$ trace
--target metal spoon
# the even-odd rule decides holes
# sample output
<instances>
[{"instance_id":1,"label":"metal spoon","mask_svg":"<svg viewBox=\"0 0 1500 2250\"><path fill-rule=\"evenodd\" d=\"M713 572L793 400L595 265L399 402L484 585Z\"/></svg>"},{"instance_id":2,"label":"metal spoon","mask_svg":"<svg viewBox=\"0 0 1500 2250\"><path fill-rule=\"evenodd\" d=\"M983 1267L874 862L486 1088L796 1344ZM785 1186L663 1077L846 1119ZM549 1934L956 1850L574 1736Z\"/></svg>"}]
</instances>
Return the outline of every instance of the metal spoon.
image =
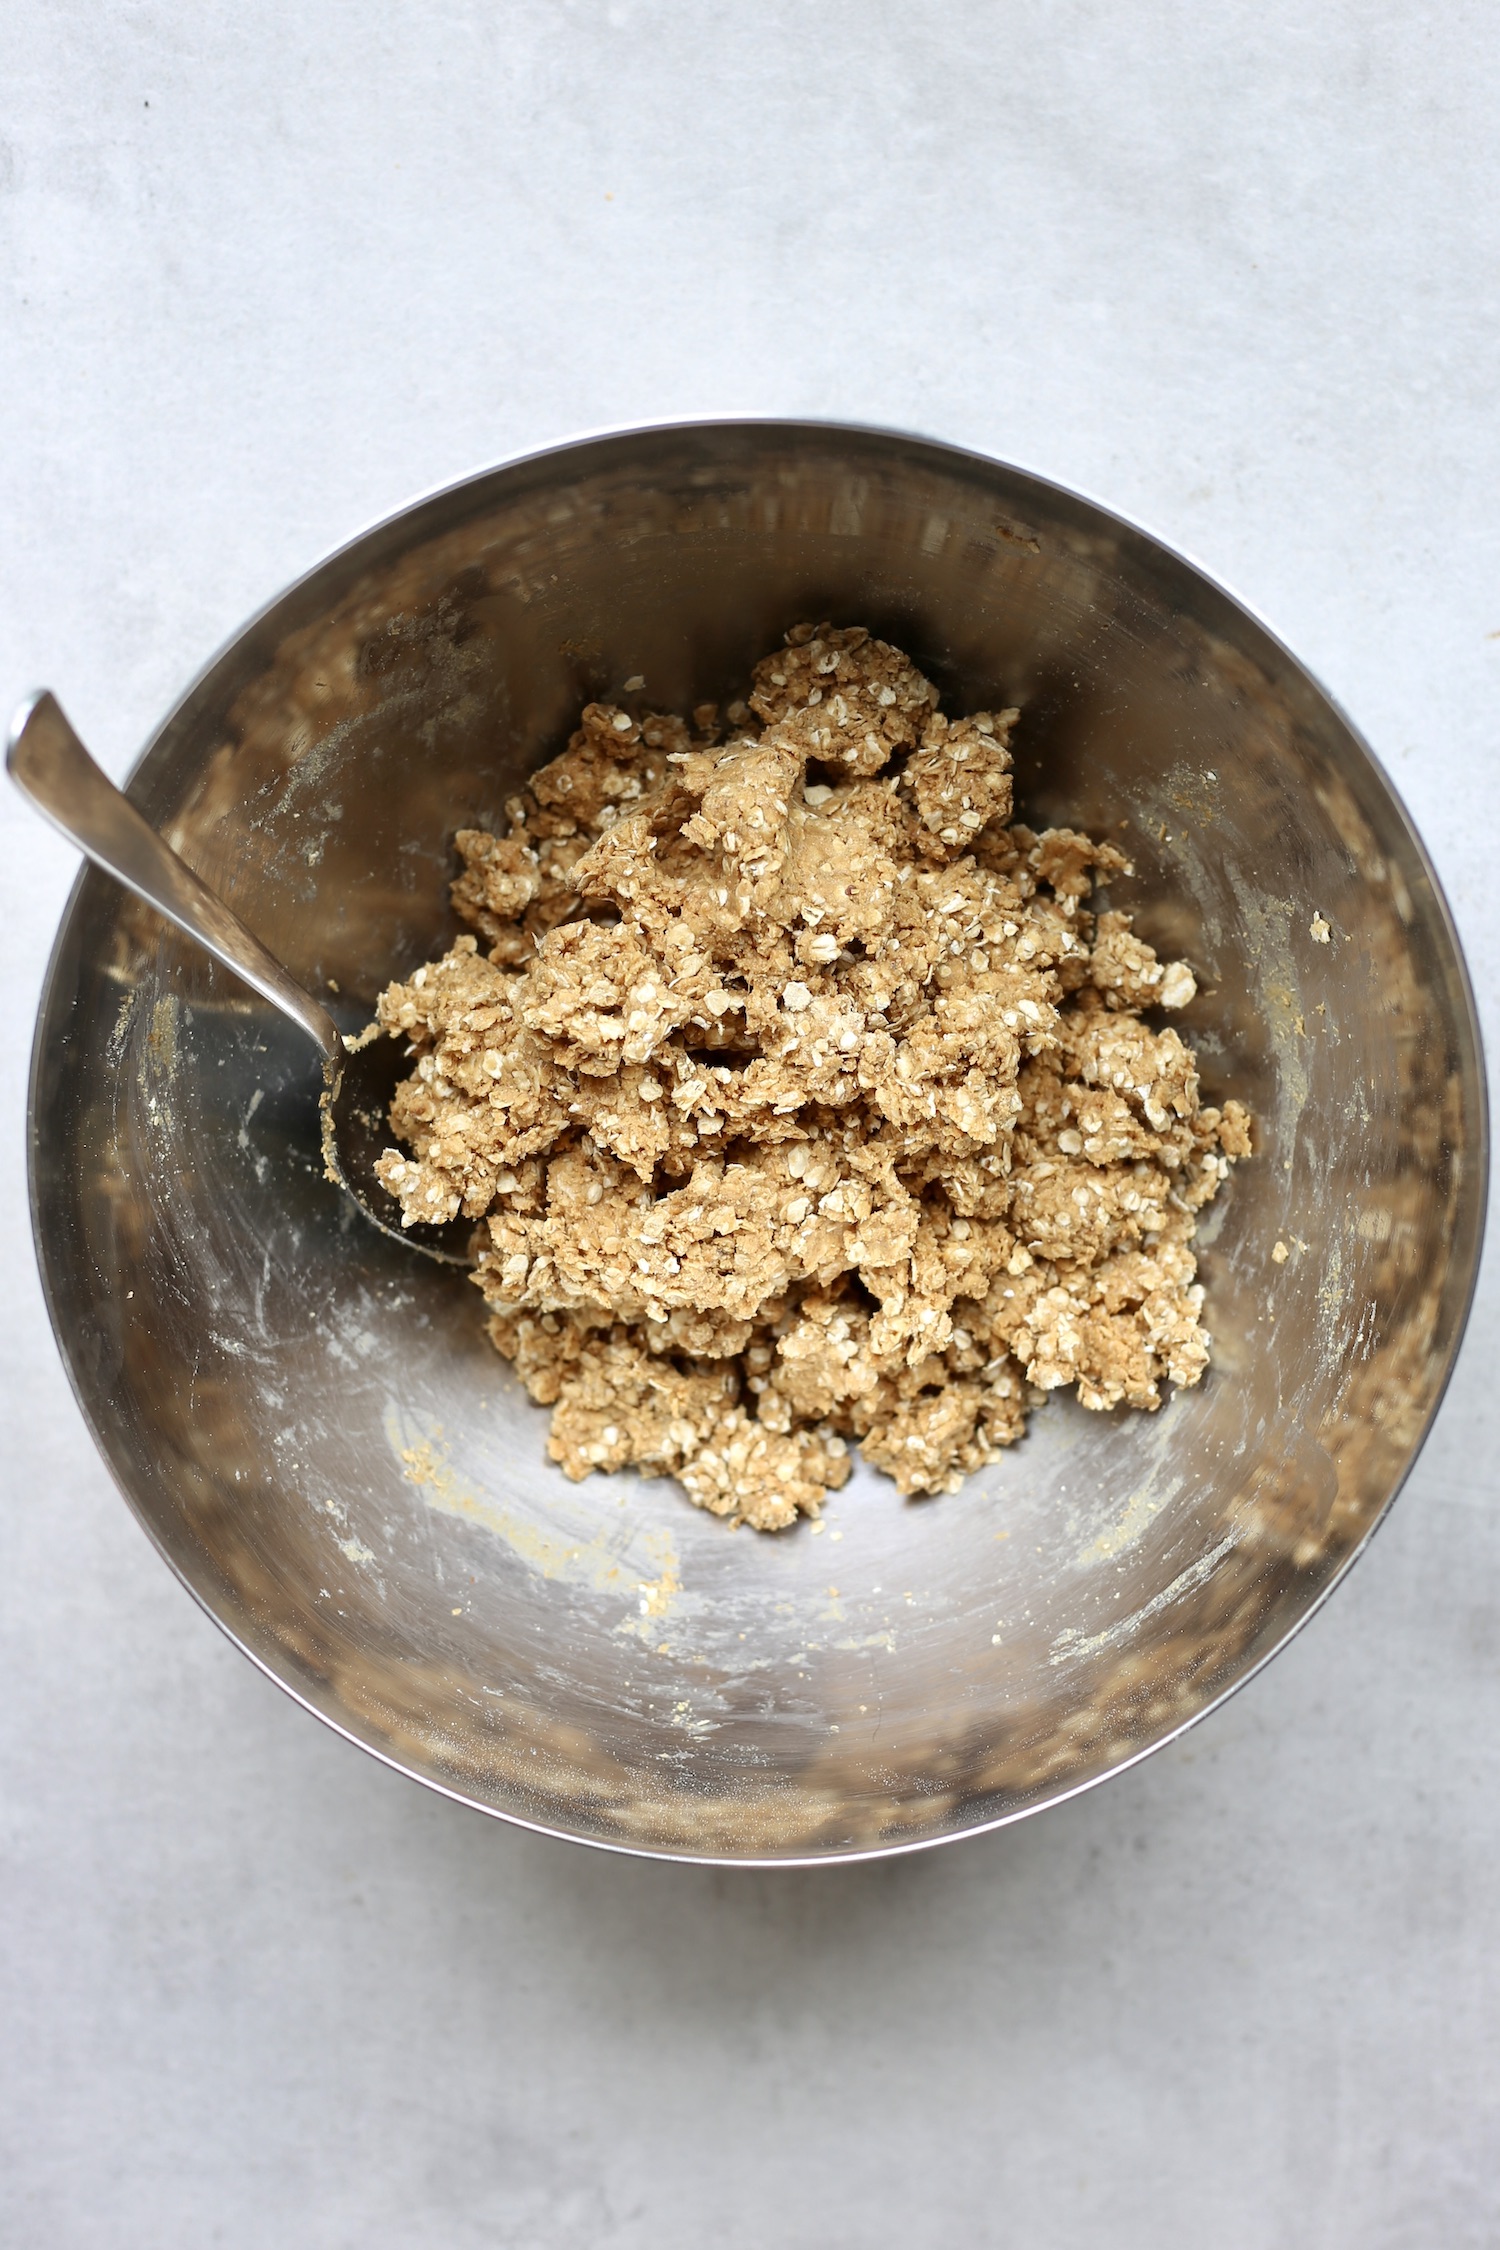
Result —
<instances>
[{"instance_id":1,"label":"metal spoon","mask_svg":"<svg viewBox=\"0 0 1500 2250\"><path fill-rule=\"evenodd\" d=\"M387 1110L394 1087L410 1067L398 1041L380 1037L367 1044L347 1042L327 1009L303 990L237 916L165 842L94 762L51 693L44 690L21 706L13 722L6 754L7 771L24 794L86 856L188 934L265 998L314 1042L323 1061L322 1142L326 1173L382 1232L444 1263L470 1265L473 1223L462 1219L409 1231L400 1225L400 1206L375 1177L375 1161L388 1145Z\"/></svg>"}]
</instances>

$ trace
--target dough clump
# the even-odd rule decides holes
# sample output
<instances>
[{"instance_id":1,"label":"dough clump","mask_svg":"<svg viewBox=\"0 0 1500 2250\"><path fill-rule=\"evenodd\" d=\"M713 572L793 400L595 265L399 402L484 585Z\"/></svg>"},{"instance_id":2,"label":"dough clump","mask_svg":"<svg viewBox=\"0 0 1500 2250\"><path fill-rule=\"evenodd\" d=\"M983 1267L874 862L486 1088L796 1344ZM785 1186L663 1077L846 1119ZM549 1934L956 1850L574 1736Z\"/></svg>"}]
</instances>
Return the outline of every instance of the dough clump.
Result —
<instances>
[{"instance_id":1,"label":"dough clump","mask_svg":"<svg viewBox=\"0 0 1500 2250\"><path fill-rule=\"evenodd\" d=\"M853 1443L907 1495L948 1491L1023 1435L1028 1408L1066 1385L1090 1408L1157 1408L1164 1383L1197 1384L1210 1356L1192 1247L1196 1215L1251 1145L1245 1109L1202 1105L1195 1057L1175 1031L1143 1020L1195 996L1187 965L1161 962L1120 912L1090 910L1093 884L1130 871L1117 848L1064 828L1038 833L1011 821L1011 709L950 720L909 658L861 629L805 625L756 667L749 701L677 717L591 703L566 749L507 804L508 833L460 832L453 905L474 934L379 997L378 1022L417 1058L393 1102L381 1177L408 1222L483 1220L477 1269L493 1342L552 1416L549 1452L570 1478L626 1466L677 1478L696 1505L764 1531L785 1528L847 1479Z\"/></svg>"}]
</instances>

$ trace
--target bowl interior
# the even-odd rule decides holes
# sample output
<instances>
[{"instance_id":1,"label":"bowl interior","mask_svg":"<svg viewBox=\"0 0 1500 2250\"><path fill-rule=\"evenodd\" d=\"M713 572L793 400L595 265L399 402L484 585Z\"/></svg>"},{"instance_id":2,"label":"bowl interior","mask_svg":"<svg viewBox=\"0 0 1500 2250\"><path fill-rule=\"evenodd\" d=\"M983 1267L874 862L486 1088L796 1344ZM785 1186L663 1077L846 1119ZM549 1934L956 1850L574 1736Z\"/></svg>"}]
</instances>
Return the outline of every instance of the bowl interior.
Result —
<instances>
[{"instance_id":1,"label":"bowl interior","mask_svg":"<svg viewBox=\"0 0 1500 2250\"><path fill-rule=\"evenodd\" d=\"M862 1468L814 1527L761 1539L694 1512L674 1485L625 1475L571 1487L544 1459L546 1423L484 1340L477 1292L367 1228L320 1176L316 1057L288 1026L100 876L83 879L62 930L39 1031L33 1117L34 1194L48 1299L83 1406L127 1494L175 1569L248 1652L322 1716L414 1775L489 1809L570 1835L645 1850L744 1860L828 1857L930 1841L1050 1802L1160 1742L1242 1680L1316 1604L1389 1503L1431 1417L1457 1342L1477 1256L1485 1130L1473 1013L1447 914L1398 802L1346 722L1264 629L1188 566L1097 508L1019 472L914 440L813 426L717 425L604 438L494 472L428 501L334 556L247 629L185 698L139 766L131 794L302 979L356 1026L385 982L446 945L453 831L502 821L506 793L564 740L581 703L643 673L649 701L672 710L739 692L752 662L799 618L867 623L912 652L954 711L1017 702L1019 812L1122 839L1137 870L1111 894L1156 944L1195 963L1203 991L1184 1019L1209 1095L1236 1092L1255 1112L1258 1145L1199 1229L1214 1368L1156 1415L1093 1415L1054 1397L1020 1446L953 1496L913 1504Z\"/></svg>"}]
</instances>

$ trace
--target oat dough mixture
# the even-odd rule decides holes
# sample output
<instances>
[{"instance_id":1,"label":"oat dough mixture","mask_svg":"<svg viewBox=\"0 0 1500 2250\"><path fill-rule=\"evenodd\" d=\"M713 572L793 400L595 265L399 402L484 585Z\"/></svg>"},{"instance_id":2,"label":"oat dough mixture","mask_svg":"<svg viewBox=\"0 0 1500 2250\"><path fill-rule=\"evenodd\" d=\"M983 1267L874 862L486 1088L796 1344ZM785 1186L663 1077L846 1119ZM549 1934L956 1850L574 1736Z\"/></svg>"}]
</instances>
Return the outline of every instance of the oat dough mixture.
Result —
<instances>
[{"instance_id":1,"label":"oat dough mixture","mask_svg":"<svg viewBox=\"0 0 1500 2250\"><path fill-rule=\"evenodd\" d=\"M381 1176L411 1223L467 1215L486 1224L477 1271L494 1343L552 1415L549 1452L570 1478L627 1465L675 1477L698 1506L769 1532L810 1514L849 1476L851 1443L908 1494L948 1491L1023 1435L1028 1407L1066 1385L1090 1408L1157 1408L1164 1383L1196 1385L1210 1356L1192 1245L1196 1215L1251 1145L1244 1108L1202 1106L1194 1056L1174 1030L1147 1022L1194 997L1191 970L1159 961L1121 912L1089 910L1093 884L1130 870L1113 844L1011 824L1010 710L945 718L935 690L903 654L861 629L799 626L756 667L749 701L680 718L591 703L568 747L507 804L509 833L460 832L454 906L474 933L379 998L378 1023L415 1053L415 1072L396 1092Z\"/></svg>"}]
</instances>

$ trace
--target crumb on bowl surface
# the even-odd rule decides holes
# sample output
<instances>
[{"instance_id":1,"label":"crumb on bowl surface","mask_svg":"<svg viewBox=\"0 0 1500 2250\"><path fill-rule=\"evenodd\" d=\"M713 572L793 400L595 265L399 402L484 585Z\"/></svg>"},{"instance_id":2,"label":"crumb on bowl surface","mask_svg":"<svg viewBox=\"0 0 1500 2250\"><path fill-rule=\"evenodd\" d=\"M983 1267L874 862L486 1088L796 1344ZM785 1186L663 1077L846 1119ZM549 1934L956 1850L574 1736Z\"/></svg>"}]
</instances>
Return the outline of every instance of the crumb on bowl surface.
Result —
<instances>
[{"instance_id":1,"label":"crumb on bowl surface","mask_svg":"<svg viewBox=\"0 0 1500 2250\"><path fill-rule=\"evenodd\" d=\"M1158 1407L1164 1382L1195 1385L1210 1356L1192 1242L1197 1215L1251 1145L1245 1108L1202 1104L1195 1057L1174 1029L1145 1021L1196 996L1189 966L1159 961L1121 912L1091 910L1093 885L1130 869L1114 845L1011 823L1010 710L949 719L909 658L862 629L798 626L756 667L749 700L679 718L589 704L568 747L508 803L509 832L460 831L454 905L473 933L379 997L378 1022L417 1058L390 1111L397 1141L378 1167L407 1224L466 1216L486 1223L477 1269L493 1340L552 1418L549 1452L571 1478L627 1465L676 1478L699 1507L768 1531L810 1514L848 1477L850 1443L908 1494L948 1491L1024 1433L1028 1407L1065 1385L1089 1408Z\"/></svg>"}]
</instances>

